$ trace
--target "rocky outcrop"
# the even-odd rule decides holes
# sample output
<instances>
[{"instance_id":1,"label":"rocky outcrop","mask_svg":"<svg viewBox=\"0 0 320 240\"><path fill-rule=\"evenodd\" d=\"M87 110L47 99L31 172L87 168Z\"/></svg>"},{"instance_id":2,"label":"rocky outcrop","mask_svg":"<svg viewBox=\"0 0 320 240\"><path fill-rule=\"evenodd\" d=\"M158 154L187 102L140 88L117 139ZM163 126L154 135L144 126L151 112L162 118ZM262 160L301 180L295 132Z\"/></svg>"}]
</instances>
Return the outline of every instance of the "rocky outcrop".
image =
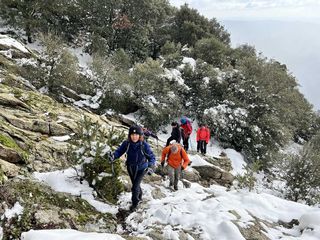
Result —
<instances>
[{"instance_id":1,"label":"rocky outcrop","mask_svg":"<svg viewBox=\"0 0 320 240\"><path fill-rule=\"evenodd\" d=\"M68 228L76 229L82 231L88 231L105 232L110 233L116 230L117 224L115 220L107 214L103 214L98 212L90 205L85 201L69 194L62 193L58 193L47 187L37 182L26 179L17 179L13 180L9 180L0 187L0 198L1 202L0 207L1 216L5 210L12 208L15 203L20 202L26 210L19 216L15 216L9 219L5 219L5 224L2 225L3 232L7 239L20 239L21 232L31 228L36 229L45 229Z\"/></svg>"},{"instance_id":2,"label":"rocky outcrop","mask_svg":"<svg viewBox=\"0 0 320 240\"><path fill-rule=\"evenodd\" d=\"M4 160L0 159L0 165L3 172L7 177L15 177L19 174L20 168L21 167L19 167L15 164L10 163Z\"/></svg>"},{"instance_id":3,"label":"rocky outcrop","mask_svg":"<svg viewBox=\"0 0 320 240\"><path fill-rule=\"evenodd\" d=\"M0 50L8 52L6 54L11 56L13 58L30 58L33 54L30 50L21 43L15 39L9 38L5 35L0 34Z\"/></svg>"},{"instance_id":4,"label":"rocky outcrop","mask_svg":"<svg viewBox=\"0 0 320 240\"><path fill-rule=\"evenodd\" d=\"M78 131L78 122L85 116L100 125L110 129L112 125L119 125L119 123L115 123L105 118L73 107L58 103L49 97L36 92L23 90L5 85L0 83L0 158L4 161L11 163L26 163L20 167L36 171L48 171L60 169L68 166L67 155L67 151L70 144L66 141L61 141L57 140L56 136L68 136Z\"/></svg>"},{"instance_id":5,"label":"rocky outcrop","mask_svg":"<svg viewBox=\"0 0 320 240\"><path fill-rule=\"evenodd\" d=\"M13 149L6 147L0 144L0 158L1 158L6 161L10 163L18 163L23 162L23 158L22 157L18 152Z\"/></svg>"},{"instance_id":6,"label":"rocky outcrop","mask_svg":"<svg viewBox=\"0 0 320 240\"><path fill-rule=\"evenodd\" d=\"M234 176L230 173L220 168L213 165L204 165L202 166L196 166L192 167L194 168L199 172L201 179L202 183L204 181L208 182L208 184L217 183L223 186L230 186L232 183L234 179Z\"/></svg>"}]
</instances>

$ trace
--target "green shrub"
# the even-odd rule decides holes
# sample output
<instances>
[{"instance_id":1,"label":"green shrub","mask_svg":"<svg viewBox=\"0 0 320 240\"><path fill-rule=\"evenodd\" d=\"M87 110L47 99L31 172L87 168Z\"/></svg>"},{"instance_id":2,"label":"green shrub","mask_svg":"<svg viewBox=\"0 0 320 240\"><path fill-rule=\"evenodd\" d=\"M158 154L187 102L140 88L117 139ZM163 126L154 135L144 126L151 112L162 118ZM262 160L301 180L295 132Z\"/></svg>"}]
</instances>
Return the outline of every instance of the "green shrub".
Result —
<instances>
[{"instance_id":1,"label":"green shrub","mask_svg":"<svg viewBox=\"0 0 320 240\"><path fill-rule=\"evenodd\" d=\"M248 188L250 192L251 191L253 190L257 179L256 180L255 173L256 173L260 170L261 166L261 162L259 161L255 161L250 165L246 165L245 170L246 170L245 174L241 175L237 174L235 178L237 181L237 185L236 187L241 189L246 188Z\"/></svg>"},{"instance_id":2,"label":"green shrub","mask_svg":"<svg viewBox=\"0 0 320 240\"><path fill-rule=\"evenodd\" d=\"M84 179L88 181L89 185L93 187L100 197L110 202L115 203L119 194L123 191L123 187L118 178L121 169L120 166L120 162L110 163L106 154L111 150L111 146L117 146L125 137L124 133L116 131L114 128L108 129L104 129L104 127L97 123L92 122L90 119L85 117L82 121L78 123L78 134L71 140L72 146L69 150L69 160L75 165L80 165L80 172L76 166L80 180Z\"/></svg>"},{"instance_id":3,"label":"green shrub","mask_svg":"<svg viewBox=\"0 0 320 240\"><path fill-rule=\"evenodd\" d=\"M313 204L320 203L320 178L319 174L320 170L320 133L318 133L310 142L305 145L300 155L295 155L289 156L286 160L284 179L286 180L287 189L286 190L286 197L291 200L296 201L304 201L308 204L312 205Z\"/></svg>"},{"instance_id":4,"label":"green shrub","mask_svg":"<svg viewBox=\"0 0 320 240\"><path fill-rule=\"evenodd\" d=\"M203 38L196 42L194 49L194 54L195 58L199 58L207 62L208 63L221 68L225 66L227 61L226 56L226 55L228 51L229 50L227 46L216 38L212 37L210 38Z\"/></svg>"}]
</instances>

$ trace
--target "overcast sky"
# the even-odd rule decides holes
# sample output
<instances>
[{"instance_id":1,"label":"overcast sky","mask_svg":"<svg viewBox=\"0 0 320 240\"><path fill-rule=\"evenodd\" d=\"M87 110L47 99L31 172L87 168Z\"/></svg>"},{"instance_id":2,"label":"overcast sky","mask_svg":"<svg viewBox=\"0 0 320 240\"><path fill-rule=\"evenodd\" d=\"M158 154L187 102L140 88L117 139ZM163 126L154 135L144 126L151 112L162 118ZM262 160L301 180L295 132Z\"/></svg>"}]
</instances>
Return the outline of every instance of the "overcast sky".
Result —
<instances>
[{"instance_id":1,"label":"overcast sky","mask_svg":"<svg viewBox=\"0 0 320 240\"><path fill-rule=\"evenodd\" d=\"M227 30L231 35L232 45L236 46L240 44L247 43L255 46L258 52L262 52L264 56L278 60L286 65L291 73L298 78L298 82L301 86L300 90L314 106L316 110L320 110L320 97L318 97L320 86L320 0L216 0L170 0L171 4L178 7L186 2L191 7L196 9L202 14L210 19L214 17L225 26Z\"/></svg>"},{"instance_id":2,"label":"overcast sky","mask_svg":"<svg viewBox=\"0 0 320 240\"><path fill-rule=\"evenodd\" d=\"M194 8L195 8L204 15L209 18L215 17L219 20L230 19L264 19L282 19L293 20L316 21L320 24L320 0L170 0L171 4L177 7L185 3Z\"/></svg>"}]
</instances>

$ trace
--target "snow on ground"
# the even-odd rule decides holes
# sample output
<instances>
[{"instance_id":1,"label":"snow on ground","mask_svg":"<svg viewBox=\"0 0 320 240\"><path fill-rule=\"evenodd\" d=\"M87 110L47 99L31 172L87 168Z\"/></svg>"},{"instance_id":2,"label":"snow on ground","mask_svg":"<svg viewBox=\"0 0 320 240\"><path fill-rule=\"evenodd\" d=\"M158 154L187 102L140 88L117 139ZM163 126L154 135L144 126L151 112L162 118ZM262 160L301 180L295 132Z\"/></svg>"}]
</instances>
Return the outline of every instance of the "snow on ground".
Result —
<instances>
[{"instance_id":1,"label":"snow on ground","mask_svg":"<svg viewBox=\"0 0 320 240\"><path fill-rule=\"evenodd\" d=\"M69 135L66 135L62 136L52 136L51 138L54 140L61 142L68 141L71 137Z\"/></svg>"},{"instance_id":2,"label":"snow on ground","mask_svg":"<svg viewBox=\"0 0 320 240\"><path fill-rule=\"evenodd\" d=\"M244 239L236 225L232 221L236 221L239 226L248 227L254 223L256 217L269 223L281 221L289 222L293 219L298 219L302 216L310 216L310 222L315 223L314 231L306 229L301 233L298 232L299 225L292 229L276 228L265 227L266 235L272 239L318 239L317 237L320 233L320 226L319 221L314 221L320 214L309 215L314 212L315 208L282 199L268 194L243 191L229 191L224 187L213 185L209 188L205 188L196 183L192 183L191 188L184 188L180 182L178 192L172 192L163 186L169 183L166 181L159 187L166 196L160 199L154 199L150 193L154 188L147 184L142 185L144 193L144 200L137 212L130 214L126 221L128 228L136 235L146 233L153 226L164 224L159 228L164 229L163 236L167 236L167 239L177 239L178 231L180 229L188 230L199 233L202 239L223 239L227 240L234 239ZM124 193L120 199L120 205L127 207L130 200L130 193ZM190 235L188 239L193 239Z\"/></svg>"},{"instance_id":3,"label":"snow on ground","mask_svg":"<svg viewBox=\"0 0 320 240\"><path fill-rule=\"evenodd\" d=\"M218 142L214 138L214 136L212 136L207 146L207 156L211 157L218 158L221 152L225 152L231 161L233 170L230 172L234 175L238 174L242 175L246 172L244 168L246 164L242 155L242 154L232 149L224 149L220 147ZM192 122L193 130L189 140L189 145L190 151L197 151L196 133L198 128L198 124L196 120ZM170 137L172 129L171 125L169 125L164 128L167 133L159 132L158 131L157 135L161 141L165 144L167 139ZM211 165L206 162L204 163L202 158L198 155L193 156L189 154L190 159L193 163L193 167L195 164L204 165ZM175 121L179 122L179 119L175 119Z\"/></svg>"},{"instance_id":4,"label":"snow on ground","mask_svg":"<svg viewBox=\"0 0 320 240\"><path fill-rule=\"evenodd\" d=\"M70 168L62 171L58 171L43 173L35 172L33 175L36 179L50 186L54 191L69 193L75 196L81 196L82 199L86 200L90 204L98 211L103 213L107 213L116 214L118 209L114 206L95 200L95 194L93 189L89 185L85 180L81 184L76 176L76 172L74 168Z\"/></svg>"},{"instance_id":5,"label":"snow on ground","mask_svg":"<svg viewBox=\"0 0 320 240\"><path fill-rule=\"evenodd\" d=\"M8 36L0 34L0 44L3 45L8 46L10 48L15 48L21 51L22 52L26 53L30 53L30 51L22 44L16 40Z\"/></svg>"},{"instance_id":6,"label":"snow on ground","mask_svg":"<svg viewBox=\"0 0 320 240\"><path fill-rule=\"evenodd\" d=\"M261 221L267 236L271 239L312 240L319 239L320 233L320 213L319 209L279 198L267 193L259 193L242 190L229 190L224 187L216 185L205 188L196 183L192 183L190 188L184 188L183 184L179 182L179 191L173 192L168 189L168 179L158 185L142 184L143 194L143 201L136 212L131 213L126 220L127 229L137 236L145 236L147 232L161 223L163 237L167 239L178 239L178 229L188 230L197 233L205 240L217 239L222 240L237 239L244 239L235 223L242 227L253 225L256 218L271 223L276 223L280 220L288 223L293 219L300 219L300 225L288 230L282 227L271 228ZM57 191L66 192L82 197L94 206L98 211L116 213L119 208L128 209L131 203L131 193L122 193L117 206L113 206L94 200L93 191L85 181L82 185L74 178L75 174L74 169L67 169L63 171L58 171L47 173L34 173L35 178L46 183ZM25 240L32 239L55 239L67 240L80 239L98 239L104 235L94 235L86 237L79 232L62 232L54 230L45 232L32 231L24 234ZM190 154L190 158L197 164L208 164L198 155ZM159 199L153 198L152 191L158 187L165 196ZM124 233L120 226L117 233ZM189 235L189 240L194 239ZM108 239L118 236L114 235Z\"/></svg>"},{"instance_id":7,"label":"snow on ground","mask_svg":"<svg viewBox=\"0 0 320 240\"><path fill-rule=\"evenodd\" d=\"M22 240L45 240L43 239L50 240L107 240L123 240L125 239L119 236L119 235L103 233L86 233L70 229L58 229L54 230L31 230L27 232L23 232L21 236Z\"/></svg>"},{"instance_id":8,"label":"snow on ground","mask_svg":"<svg viewBox=\"0 0 320 240\"><path fill-rule=\"evenodd\" d=\"M5 216L5 218L10 219L15 216L18 215L18 216L22 214L23 212L23 207L21 206L19 202L16 202L12 208L10 209L6 209L4 214L1 217L1 221Z\"/></svg>"},{"instance_id":9,"label":"snow on ground","mask_svg":"<svg viewBox=\"0 0 320 240\"><path fill-rule=\"evenodd\" d=\"M247 165L242 154L238 152L233 149L226 149L224 150L228 157L230 158L232 165L233 170L230 172L234 175L238 175L237 174L243 175L246 172L244 168Z\"/></svg>"},{"instance_id":10,"label":"snow on ground","mask_svg":"<svg viewBox=\"0 0 320 240\"><path fill-rule=\"evenodd\" d=\"M78 47L80 48L68 48L68 49L72 54L76 56L79 62L79 66L84 69L86 70L90 68L90 64L91 66L93 59L92 61L92 56L84 51L83 47Z\"/></svg>"},{"instance_id":11,"label":"snow on ground","mask_svg":"<svg viewBox=\"0 0 320 240\"><path fill-rule=\"evenodd\" d=\"M271 239L306 240L320 239L320 212L318 208L312 207L282 199L272 195L272 191L249 192L245 190L230 190L224 187L216 185L205 188L196 183L191 183L191 188L184 188L183 184L179 182L179 191L173 192L168 189L169 181L165 180L159 185L142 184L143 194L143 201L136 212L131 213L126 219L127 231L131 231L136 236L145 236L152 228L160 227L163 237L167 239L179 239L178 230L191 231L200 235L201 239L207 240L216 239L222 240L237 239L245 239L237 226L248 228L258 220L267 236ZM63 171L57 171L49 173L34 173L35 178L46 183L56 191L67 192L81 197L86 200L101 212L110 212L115 214L119 208L128 209L131 203L131 193L122 193L117 206L113 206L94 200L94 191L88 186L87 182L80 183L74 178L75 174L74 169L67 169ZM99 239L100 235L88 236L84 237L84 233L76 232L66 234L55 230L44 232L33 231L23 234L25 240L31 239L35 240L44 238L51 239L71 240L76 239L72 234L79 239ZM212 138L206 155L216 157L224 150L232 161L234 169L233 173L242 173L245 162L242 155L232 149L222 149ZM289 222L293 219L298 219L301 224L289 229L280 226L272 227L271 223L276 223L280 221ZM199 154L188 154L194 165L210 165ZM164 195L161 199L154 198L152 193L158 187ZM198 125L193 122L194 130L190 140L193 151L195 144L195 131ZM171 134L171 126L168 126L168 134L158 134L163 143ZM122 239L115 234L106 239ZM123 229L119 225L118 234L123 233ZM187 234L189 240L194 238ZM164 224L159 227L159 223Z\"/></svg>"}]
</instances>

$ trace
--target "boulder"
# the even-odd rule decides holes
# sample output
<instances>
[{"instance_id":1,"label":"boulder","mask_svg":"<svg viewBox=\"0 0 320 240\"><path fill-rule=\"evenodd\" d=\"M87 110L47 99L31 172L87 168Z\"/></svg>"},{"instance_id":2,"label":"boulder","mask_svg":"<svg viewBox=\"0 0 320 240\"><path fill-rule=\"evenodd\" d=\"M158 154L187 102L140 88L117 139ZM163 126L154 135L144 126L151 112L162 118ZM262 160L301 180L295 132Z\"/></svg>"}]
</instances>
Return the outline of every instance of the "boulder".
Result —
<instances>
[{"instance_id":1,"label":"boulder","mask_svg":"<svg viewBox=\"0 0 320 240\"><path fill-rule=\"evenodd\" d=\"M203 181L203 180L211 184L212 183L216 182L222 185L223 186L230 186L232 183L234 179L234 176L230 173L216 166L212 165L204 165L202 166L193 166L199 173L201 177L201 181Z\"/></svg>"},{"instance_id":2,"label":"boulder","mask_svg":"<svg viewBox=\"0 0 320 240\"><path fill-rule=\"evenodd\" d=\"M2 170L7 177L14 177L18 175L19 173L20 168L14 164L8 162L1 159L0 160L0 165Z\"/></svg>"},{"instance_id":3,"label":"boulder","mask_svg":"<svg viewBox=\"0 0 320 240\"><path fill-rule=\"evenodd\" d=\"M15 150L11 148L6 147L1 144L0 145L0 158L8 162L13 163L17 163L24 162L24 161L20 153L19 153Z\"/></svg>"}]
</instances>

